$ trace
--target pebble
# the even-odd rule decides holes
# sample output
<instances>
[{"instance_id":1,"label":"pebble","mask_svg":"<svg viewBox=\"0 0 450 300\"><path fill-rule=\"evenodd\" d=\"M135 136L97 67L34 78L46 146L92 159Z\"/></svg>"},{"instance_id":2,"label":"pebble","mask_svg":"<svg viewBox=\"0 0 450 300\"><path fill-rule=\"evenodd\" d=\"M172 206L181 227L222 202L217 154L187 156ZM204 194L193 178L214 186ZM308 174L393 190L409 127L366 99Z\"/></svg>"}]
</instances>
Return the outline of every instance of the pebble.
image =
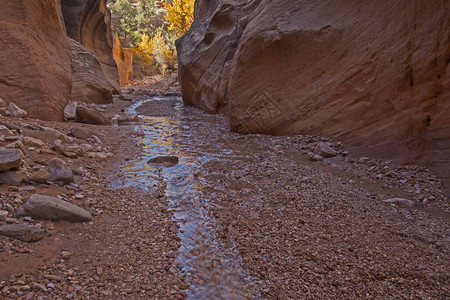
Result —
<instances>
[{"instance_id":1,"label":"pebble","mask_svg":"<svg viewBox=\"0 0 450 300\"><path fill-rule=\"evenodd\" d=\"M69 260L71 257L72 253L68 251L62 251L62 259L67 260Z\"/></svg>"},{"instance_id":2,"label":"pebble","mask_svg":"<svg viewBox=\"0 0 450 300\"><path fill-rule=\"evenodd\" d=\"M33 284L32 282L32 286L34 289L38 289L45 293L48 291L46 287L44 285L34 282Z\"/></svg>"}]
</instances>

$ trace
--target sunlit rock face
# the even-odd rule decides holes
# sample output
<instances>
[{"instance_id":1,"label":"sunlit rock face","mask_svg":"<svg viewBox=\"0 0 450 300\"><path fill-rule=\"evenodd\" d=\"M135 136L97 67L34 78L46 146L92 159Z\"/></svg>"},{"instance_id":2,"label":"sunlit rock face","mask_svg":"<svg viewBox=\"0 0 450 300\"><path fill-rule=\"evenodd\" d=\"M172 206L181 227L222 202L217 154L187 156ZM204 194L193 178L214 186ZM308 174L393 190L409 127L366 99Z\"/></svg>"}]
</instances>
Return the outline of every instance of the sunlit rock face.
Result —
<instances>
[{"instance_id":1,"label":"sunlit rock face","mask_svg":"<svg viewBox=\"0 0 450 300\"><path fill-rule=\"evenodd\" d=\"M317 134L340 138L355 155L368 155L410 163L422 162L436 171L449 183L450 175L450 77L448 73L450 52L449 31L450 2L446 1L359 1L295 1L291 0L217 1L197 1L195 22L190 31L178 41L180 79L184 101L210 112L225 112L229 114L231 130L245 133L292 134Z\"/></svg>"},{"instance_id":2,"label":"sunlit rock face","mask_svg":"<svg viewBox=\"0 0 450 300\"><path fill-rule=\"evenodd\" d=\"M63 110L67 103L71 88L71 50L67 40L59 0L28 1L6 0L0 0L0 97L8 103L13 102L23 109L27 111L29 117L50 120L62 120Z\"/></svg>"},{"instance_id":3,"label":"sunlit rock face","mask_svg":"<svg viewBox=\"0 0 450 300\"><path fill-rule=\"evenodd\" d=\"M133 75L133 53L132 49L128 48L123 48L120 39L116 34L114 44L113 53L113 57L116 62L119 75L120 86L127 86L130 82L129 78Z\"/></svg>"},{"instance_id":4,"label":"sunlit rock face","mask_svg":"<svg viewBox=\"0 0 450 300\"><path fill-rule=\"evenodd\" d=\"M112 99L111 94L117 94L120 90L119 79L117 67L112 55L113 51L113 39L110 26L111 18L110 10L106 6L106 0L61 0L62 10L68 37L78 42L92 52L100 64L102 72L110 84L93 87L96 89L109 89L111 93L105 98L87 99L83 102L100 103L108 102L107 99Z\"/></svg>"}]
</instances>

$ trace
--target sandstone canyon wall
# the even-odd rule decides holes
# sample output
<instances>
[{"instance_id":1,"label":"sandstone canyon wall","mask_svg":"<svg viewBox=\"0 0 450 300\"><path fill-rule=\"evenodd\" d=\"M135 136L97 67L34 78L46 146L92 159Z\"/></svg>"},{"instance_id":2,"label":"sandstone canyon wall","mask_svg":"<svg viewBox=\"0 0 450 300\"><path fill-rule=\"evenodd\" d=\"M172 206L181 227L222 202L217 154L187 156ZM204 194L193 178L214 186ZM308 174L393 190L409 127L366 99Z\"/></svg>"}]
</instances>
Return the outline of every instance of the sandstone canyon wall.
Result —
<instances>
[{"instance_id":1,"label":"sandstone canyon wall","mask_svg":"<svg viewBox=\"0 0 450 300\"><path fill-rule=\"evenodd\" d=\"M434 0L364 1L296 1L292 0L234 1L197 1L196 5L196 19L190 31L178 41L180 81L184 103L195 105L209 112L228 112L232 131L247 133L288 134L316 134L339 138L357 155L367 155L409 163L421 162L433 169L450 185L450 76L449 72L450 48L450 2Z\"/></svg>"},{"instance_id":2,"label":"sandstone canyon wall","mask_svg":"<svg viewBox=\"0 0 450 300\"><path fill-rule=\"evenodd\" d=\"M132 49L128 48L123 48L119 38L116 34L115 38L113 50L113 57L116 62L118 71L119 77L120 86L126 86L130 83L129 79L133 73L133 53Z\"/></svg>"},{"instance_id":3,"label":"sandstone canyon wall","mask_svg":"<svg viewBox=\"0 0 450 300\"><path fill-rule=\"evenodd\" d=\"M106 0L42 0L38 1L0 0L0 90L0 97L7 102L14 102L27 111L29 117L50 120L62 120L63 110L69 99L84 102L106 103L112 101L112 94L120 92L117 68L112 55L112 39L110 25L110 12L106 7ZM78 42L68 41L67 34ZM72 62L72 50L74 59Z\"/></svg>"},{"instance_id":4,"label":"sandstone canyon wall","mask_svg":"<svg viewBox=\"0 0 450 300\"><path fill-rule=\"evenodd\" d=\"M67 31L67 35L72 39L78 42L88 49L93 54L100 64L101 69L94 68L93 70L99 79L97 82L91 82L92 91L85 92L91 95L91 98L79 98L80 94L76 92L71 98L78 101L94 103L106 103L111 101L112 95L120 93L120 87L117 67L112 55L113 51L113 44L111 28L111 13L106 7L106 0L61 0L62 10ZM79 85L84 85L85 89L90 87L84 80ZM82 51L82 53L75 54L75 56L85 56L86 52ZM98 93L99 89L103 91L107 89L110 93ZM74 50L80 50L77 46ZM105 85L106 81L110 82Z\"/></svg>"},{"instance_id":5,"label":"sandstone canyon wall","mask_svg":"<svg viewBox=\"0 0 450 300\"><path fill-rule=\"evenodd\" d=\"M30 117L51 120L61 120L63 110L70 94L72 81L71 72L71 52L63 22L59 0L24 1L14 0L0 0L0 97L7 102L12 101L27 111Z\"/></svg>"}]
</instances>

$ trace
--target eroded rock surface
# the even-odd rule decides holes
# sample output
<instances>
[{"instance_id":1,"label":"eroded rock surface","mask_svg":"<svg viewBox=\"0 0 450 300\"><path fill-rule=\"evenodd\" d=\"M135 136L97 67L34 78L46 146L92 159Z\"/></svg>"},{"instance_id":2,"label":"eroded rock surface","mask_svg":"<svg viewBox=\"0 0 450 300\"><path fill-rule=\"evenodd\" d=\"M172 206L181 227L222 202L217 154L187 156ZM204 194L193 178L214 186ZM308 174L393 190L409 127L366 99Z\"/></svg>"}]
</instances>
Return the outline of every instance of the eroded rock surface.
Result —
<instances>
[{"instance_id":1,"label":"eroded rock surface","mask_svg":"<svg viewBox=\"0 0 450 300\"><path fill-rule=\"evenodd\" d=\"M190 31L178 42L181 87L185 103L195 105L208 112L229 111L231 130L244 133L292 134L315 134L340 138L356 155L365 154L386 159L395 159L401 162L421 162L431 167L450 183L450 105L449 96L450 76L448 72L450 49L448 37L450 28L448 14L450 7L448 2L411 1L381 2L372 0L361 3L355 0L342 3L327 1L320 2L283 0L250 2L198 1L195 21Z\"/></svg>"},{"instance_id":2,"label":"eroded rock surface","mask_svg":"<svg viewBox=\"0 0 450 300\"><path fill-rule=\"evenodd\" d=\"M1 97L8 103L13 102L28 113L30 117L48 120L62 120L62 112L67 102L71 87L71 74L70 67L71 53L63 23L60 2L56 0L30 1L20 1L0 0L0 54L0 85Z\"/></svg>"},{"instance_id":3,"label":"eroded rock surface","mask_svg":"<svg viewBox=\"0 0 450 300\"><path fill-rule=\"evenodd\" d=\"M239 40L248 22L248 18L261 0L245 1L200 1L195 2L195 20L191 28L177 43L177 50L179 58L179 74L184 104L197 106L210 113L225 112L227 104L227 94L231 63L232 59L239 44Z\"/></svg>"},{"instance_id":4,"label":"eroded rock surface","mask_svg":"<svg viewBox=\"0 0 450 300\"><path fill-rule=\"evenodd\" d=\"M93 53L99 62L105 76L114 87L115 93L119 93L120 89L117 67L112 55L112 51L113 43L110 22L111 22L111 13L106 7L106 0L62 0L61 5L68 36L74 40L79 42Z\"/></svg>"},{"instance_id":5,"label":"eroded rock surface","mask_svg":"<svg viewBox=\"0 0 450 300\"><path fill-rule=\"evenodd\" d=\"M81 44L73 39L69 38L72 51L72 67L73 83L70 98L71 100L79 102L103 104L112 102L112 94L117 92L116 88L105 76L101 66L94 54Z\"/></svg>"}]
</instances>

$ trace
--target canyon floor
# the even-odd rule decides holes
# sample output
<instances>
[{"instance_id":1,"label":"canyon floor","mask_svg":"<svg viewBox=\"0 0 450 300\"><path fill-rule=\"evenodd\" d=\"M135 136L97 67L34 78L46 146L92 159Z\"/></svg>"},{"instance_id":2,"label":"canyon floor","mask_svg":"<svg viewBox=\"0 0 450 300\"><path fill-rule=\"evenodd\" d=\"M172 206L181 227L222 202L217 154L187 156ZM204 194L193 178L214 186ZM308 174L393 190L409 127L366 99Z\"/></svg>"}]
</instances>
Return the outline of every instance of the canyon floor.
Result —
<instances>
[{"instance_id":1,"label":"canyon floor","mask_svg":"<svg viewBox=\"0 0 450 300\"><path fill-rule=\"evenodd\" d=\"M106 116L138 114L140 121L98 126L69 122L49 122L1 117L1 121L22 129L39 125L54 128L68 134L73 126L87 127L97 132L103 149L113 156L67 158L55 152L40 153L27 149L25 160L30 168L44 164L52 157L62 158L78 174L74 185L26 184L28 188L0 185L0 209L16 210L33 192L58 196L90 211L95 220L83 223L54 222L25 218L15 218L12 212L1 223L23 223L47 229L47 236L38 242L28 243L0 236L0 299L7 299L357 299L444 299L449 297L450 254L449 249L449 199L438 178L422 166L406 166L365 157L353 157L340 142L317 136L294 136L278 137L254 134L244 135L229 133L226 116L207 114L191 107L184 107L178 93L176 78L141 82L139 86L123 88L124 98L99 107ZM319 142L328 142L339 155L318 161L311 161L308 156ZM151 165L151 158L170 155L178 158L176 165ZM382 202L394 198L403 198L411 201Z\"/></svg>"}]
</instances>

